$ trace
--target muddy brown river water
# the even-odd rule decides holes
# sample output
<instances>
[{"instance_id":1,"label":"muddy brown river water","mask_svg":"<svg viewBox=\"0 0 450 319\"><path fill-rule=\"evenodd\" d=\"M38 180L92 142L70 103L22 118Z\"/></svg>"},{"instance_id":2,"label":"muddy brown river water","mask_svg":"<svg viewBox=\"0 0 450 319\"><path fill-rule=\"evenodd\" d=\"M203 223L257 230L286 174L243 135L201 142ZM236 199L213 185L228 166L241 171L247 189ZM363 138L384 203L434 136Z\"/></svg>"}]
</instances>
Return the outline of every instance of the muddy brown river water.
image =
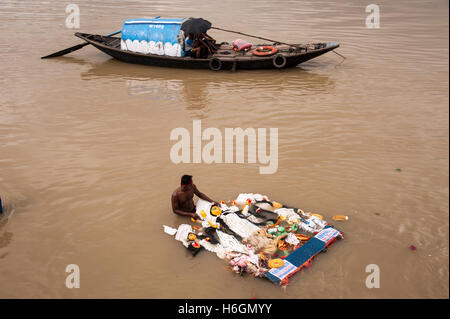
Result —
<instances>
[{"instance_id":1,"label":"muddy brown river water","mask_svg":"<svg viewBox=\"0 0 450 319\"><path fill-rule=\"evenodd\" d=\"M81 43L66 26L66 1L0 1L0 93L0 194L6 210L0 221L0 298L439 298L449 298L449 210L448 1L376 1L380 8L380 29L367 29L365 8L371 1L172 1L74 1L80 7L80 31L105 34L119 30L124 19L143 17L205 17L216 26L288 42L340 42L340 56L330 53L288 70L220 72L149 67L118 62L90 46L64 57L42 61L38 57ZM258 192L284 203L322 214L327 220L338 213L351 217L347 222L332 222L346 237L314 260L312 267L293 277L286 291L264 279L242 278L226 269L224 262L206 251L193 258L161 229L163 224L175 226L188 220L171 213L170 195L184 173L192 174L199 189L218 201L233 199L241 192ZM175 127L192 130L193 120L201 120L203 128L278 128L278 168L274 174L259 174L259 163L173 163L168 155L173 145L169 134ZM66 265L77 264L80 268L80 289L66 288ZM369 289L365 285L368 264L379 265L381 287ZM209 32L219 40L231 42L240 36L218 31Z\"/></svg>"}]
</instances>

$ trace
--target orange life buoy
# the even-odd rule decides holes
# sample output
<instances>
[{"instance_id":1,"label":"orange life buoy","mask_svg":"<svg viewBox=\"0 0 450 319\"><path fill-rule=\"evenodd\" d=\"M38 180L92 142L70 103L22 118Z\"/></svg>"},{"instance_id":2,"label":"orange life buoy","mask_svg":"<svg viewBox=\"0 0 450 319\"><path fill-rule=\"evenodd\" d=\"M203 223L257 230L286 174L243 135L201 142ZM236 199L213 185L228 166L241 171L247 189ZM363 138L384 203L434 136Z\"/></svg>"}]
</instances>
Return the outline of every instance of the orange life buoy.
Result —
<instances>
[{"instance_id":1,"label":"orange life buoy","mask_svg":"<svg viewBox=\"0 0 450 319\"><path fill-rule=\"evenodd\" d=\"M270 46L260 46L256 48L252 53L257 56L269 56L274 54L277 53L278 49L276 47Z\"/></svg>"}]
</instances>

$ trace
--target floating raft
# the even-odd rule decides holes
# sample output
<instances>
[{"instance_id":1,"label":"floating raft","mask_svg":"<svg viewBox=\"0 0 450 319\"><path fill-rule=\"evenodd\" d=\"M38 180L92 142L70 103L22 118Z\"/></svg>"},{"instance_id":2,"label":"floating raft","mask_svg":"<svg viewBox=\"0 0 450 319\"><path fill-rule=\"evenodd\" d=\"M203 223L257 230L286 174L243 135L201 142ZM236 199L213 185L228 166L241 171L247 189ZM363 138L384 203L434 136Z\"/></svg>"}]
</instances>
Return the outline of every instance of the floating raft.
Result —
<instances>
[{"instance_id":1,"label":"floating raft","mask_svg":"<svg viewBox=\"0 0 450 319\"><path fill-rule=\"evenodd\" d=\"M236 200L227 203L221 202L219 207L200 199L197 203L196 214L199 219L191 219L197 225L181 224L177 229L164 225L164 231L182 243L194 256L203 250L215 253L219 258L227 261L231 270L241 275L247 273L252 276L264 278L284 286L288 284L290 277L305 267L309 267L314 257L329 247L335 240L344 238L342 232L336 229L317 214L304 212L300 209L286 206L280 203L269 200L267 196L249 193L239 195Z\"/></svg>"}]
</instances>

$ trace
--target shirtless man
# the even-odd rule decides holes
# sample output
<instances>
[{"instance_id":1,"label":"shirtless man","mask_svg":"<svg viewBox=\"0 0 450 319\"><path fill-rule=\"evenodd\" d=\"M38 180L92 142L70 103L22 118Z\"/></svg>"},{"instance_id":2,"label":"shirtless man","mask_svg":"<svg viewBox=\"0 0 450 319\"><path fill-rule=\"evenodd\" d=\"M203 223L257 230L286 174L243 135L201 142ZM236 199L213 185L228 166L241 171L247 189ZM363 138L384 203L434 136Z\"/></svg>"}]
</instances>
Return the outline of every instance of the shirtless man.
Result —
<instances>
[{"instance_id":1,"label":"shirtless man","mask_svg":"<svg viewBox=\"0 0 450 319\"><path fill-rule=\"evenodd\" d=\"M204 194L199 191L196 186L192 181L192 176L188 175L183 175L181 179L181 186L176 189L173 193L171 199L173 212L179 215L191 217L197 217L196 213L196 208L193 201L194 194L200 198L209 202L217 203Z\"/></svg>"}]
</instances>

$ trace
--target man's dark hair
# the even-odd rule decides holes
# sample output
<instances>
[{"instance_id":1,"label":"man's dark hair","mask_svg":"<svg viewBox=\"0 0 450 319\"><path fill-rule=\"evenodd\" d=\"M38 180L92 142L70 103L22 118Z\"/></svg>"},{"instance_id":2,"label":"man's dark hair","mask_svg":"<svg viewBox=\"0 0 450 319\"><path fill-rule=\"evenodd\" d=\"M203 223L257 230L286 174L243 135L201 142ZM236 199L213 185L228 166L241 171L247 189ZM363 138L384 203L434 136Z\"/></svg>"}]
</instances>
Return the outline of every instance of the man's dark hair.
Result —
<instances>
[{"instance_id":1,"label":"man's dark hair","mask_svg":"<svg viewBox=\"0 0 450 319\"><path fill-rule=\"evenodd\" d=\"M192 176L190 175L183 175L181 179L181 184L183 185L187 185L191 183L192 181Z\"/></svg>"}]
</instances>

